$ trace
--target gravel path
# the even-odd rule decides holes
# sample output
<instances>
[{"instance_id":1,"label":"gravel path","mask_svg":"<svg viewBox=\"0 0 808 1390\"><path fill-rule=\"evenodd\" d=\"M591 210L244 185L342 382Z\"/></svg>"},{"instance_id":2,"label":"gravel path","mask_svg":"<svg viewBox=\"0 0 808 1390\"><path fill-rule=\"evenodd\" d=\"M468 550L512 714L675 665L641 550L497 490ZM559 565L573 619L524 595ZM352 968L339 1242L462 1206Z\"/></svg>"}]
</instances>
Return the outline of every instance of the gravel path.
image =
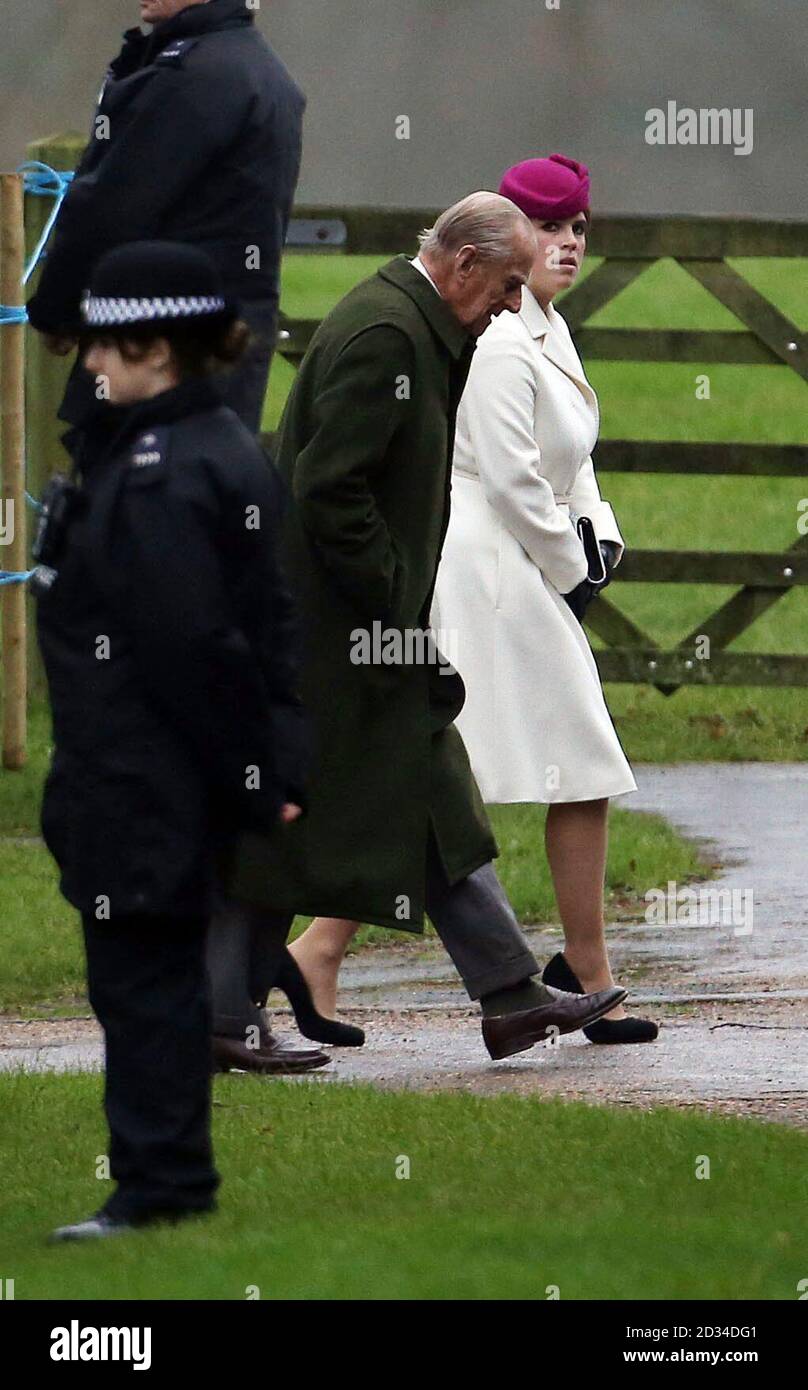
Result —
<instances>
[{"instance_id":1,"label":"gravel path","mask_svg":"<svg viewBox=\"0 0 808 1390\"><path fill-rule=\"evenodd\" d=\"M733 904L727 892L704 923L626 921L609 928L615 975L631 987L631 1005L659 1019L663 1028L656 1044L631 1047L595 1047L578 1034L494 1065L482 1048L475 1010L471 1010L439 943L368 950L348 959L343 974L342 1015L365 1026L369 1038L363 1050L333 1050L334 1063L304 1083L339 1080L402 1088L467 1090L487 1095L504 1090L645 1108L662 1103L758 1117L808 1128L808 890L806 845L808 818L808 766L801 764L682 764L670 767L643 765L636 769L639 793L620 801L628 809L658 811L688 835L704 842L724 867L707 888L736 891L734 919L722 914ZM86 1019L28 1022L0 1018L0 1069L63 1070L100 1068L103 1044L94 1021ZM537 957L542 961L560 947L560 932L546 926L529 932ZM280 1032L291 1031L289 1015L280 1007L274 1015Z\"/></svg>"}]
</instances>

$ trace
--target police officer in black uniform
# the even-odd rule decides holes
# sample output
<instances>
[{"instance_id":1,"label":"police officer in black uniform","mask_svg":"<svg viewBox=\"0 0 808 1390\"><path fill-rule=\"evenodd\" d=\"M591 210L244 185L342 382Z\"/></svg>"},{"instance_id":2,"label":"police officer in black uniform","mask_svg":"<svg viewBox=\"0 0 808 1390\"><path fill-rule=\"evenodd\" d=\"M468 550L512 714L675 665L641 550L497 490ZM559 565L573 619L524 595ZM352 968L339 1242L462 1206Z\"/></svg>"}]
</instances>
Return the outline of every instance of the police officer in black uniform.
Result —
<instances>
[{"instance_id":1,"label":"police officer in black uniform","mask_svg":"<svg viewBox=\"0 0 808 1390\"><path fill-rule=\"evenodd\" d=\"M258 430L277 324L280 261L300 165L305 97L255 26L255 10L243 0L141 0L142 17L156 20L148 34L136 27L125 33L122 50L109 67L95 114L91 137L62 207L36 294L28 304L29 320L57 352L69 351L80 328L79 303L99 255L122 243L153 237L203 247L219 267L227 294L237 297L255 338L253 349L228 383L227 402L253 431ZM75 423L93 386L79 367L74 371L59 415Z\"/></svg>"},{"instance_id":2,"label":"police officer in black uniform","mask_svg":"<svg viewBox=\"0 0 808 1390\"><path fill-rule=\"evenodd\" d=\"M211 371L239 358L246 332L211 260L201 250L162 241L120 247L100 259L84 303L83 361L104 391L65 440L75 462L72 478L51 483L35 549L39 636L53 711L54 752L43 801L42 833L61 870L61 891L83 917L90 1000L106 1035L106 1102L114 1193L97 1216L55 1233L60 1240L105 1236L144 1222L211 1210L218 1182L210 1146L211 1023L204 946L218 874L235 833L248 826L282 829L304 804L305 722L297 695L296 623L274 556L280 497L278 477L251 433L220 400ZM309 1065L327 1061L325 1054L311 1052Z\"/></svg>"}]
</instances>

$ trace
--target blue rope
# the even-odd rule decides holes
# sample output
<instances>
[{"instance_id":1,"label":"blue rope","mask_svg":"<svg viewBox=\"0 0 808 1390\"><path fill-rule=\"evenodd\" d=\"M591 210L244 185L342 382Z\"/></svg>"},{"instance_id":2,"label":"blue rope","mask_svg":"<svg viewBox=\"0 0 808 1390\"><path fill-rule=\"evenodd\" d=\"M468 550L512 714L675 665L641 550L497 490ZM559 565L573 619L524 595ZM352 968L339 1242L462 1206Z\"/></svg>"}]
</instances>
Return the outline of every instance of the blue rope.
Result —
<instances>
[{"instance_id":1,"label":"blue rope","mask_svg":"<svg viewBox=\"0 0 808 1390\"><path fill-rule=\"evenodd\" d=\"M36 570L32 569L24 572L13 572L0 570L0 586L28 582ZM44 510L43 504L36 499L26 490L25 497L29 505L35 512L40 513Z\"/></svg>"},{"instance_id":2,"label":"blue rope","mask_svg":"<svg viewBox=\"0 0 808 1390\"><path fill-rule=\"evenodd\" d=\"M71 182L74 176L72 171L57 171L39 161L27 161L18 167L17 172L24 174L24 192L37 196L49 196L54 198L54 205L37 244L25 269L22 280L22 287L27 284L41 258ZM0 305L0 324L23 324L27 322L27 312L24 306L10 306Z\"/></svg>"},{"instance_id":3,"label":"blue rope","mask_svg":"<svg viewBox=\"0 0 808 1390\"><path fill-rule=\"evenodd\" d=\"M23 276L22 285L27 284L41 257L74 175L72 171L57 171L39 161L27 161L18 167L17 172L23 174L25 191L36 196L50 196L54 198L54 206Z\"/></svg>"},{"instance_id":4,"label":"blue rope","mask_svg":"<svg viewBox=\"0 0 808 1390\"><path fill-rule=\"evenodd\" d=\"M0 570L0 586L27 582L36 571L32 569L25 572L9 572Z\"/></svg>"},{"instance_id":5,"label":"blue rope","mask_svg":"<svg viewBox=\"0 0 808 1390\"><path fill-rule=\"evenodd\" d=\"M0 570L0 586L20 583L21 584L28 582L34 573L34 569L22 572L16 572ZM29 505L38 513L44 510L42 503L36 500L31 494L26 491L25 496Z\"/></svg>"}]
</instances>

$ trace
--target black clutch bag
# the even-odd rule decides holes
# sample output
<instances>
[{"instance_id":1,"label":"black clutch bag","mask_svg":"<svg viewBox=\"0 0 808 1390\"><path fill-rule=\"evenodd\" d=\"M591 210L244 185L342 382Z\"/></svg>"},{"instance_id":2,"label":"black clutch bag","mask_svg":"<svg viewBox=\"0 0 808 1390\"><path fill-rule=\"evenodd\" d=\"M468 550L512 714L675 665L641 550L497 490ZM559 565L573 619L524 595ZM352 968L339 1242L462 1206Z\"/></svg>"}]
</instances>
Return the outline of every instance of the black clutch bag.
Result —
<instances>
[{"instance_id":1,"label":"black clutch bag","mask_svg":"<svg viewBox=\"0 0 808 1390\"><path fill-rule=\"evenodd\" d=\"M584 515L577 517L576 526L577 533L583 546L588 566L586 578L595 590L604 587L609 581L609 575L591 519Z\"/></svg>"}]
</instances>

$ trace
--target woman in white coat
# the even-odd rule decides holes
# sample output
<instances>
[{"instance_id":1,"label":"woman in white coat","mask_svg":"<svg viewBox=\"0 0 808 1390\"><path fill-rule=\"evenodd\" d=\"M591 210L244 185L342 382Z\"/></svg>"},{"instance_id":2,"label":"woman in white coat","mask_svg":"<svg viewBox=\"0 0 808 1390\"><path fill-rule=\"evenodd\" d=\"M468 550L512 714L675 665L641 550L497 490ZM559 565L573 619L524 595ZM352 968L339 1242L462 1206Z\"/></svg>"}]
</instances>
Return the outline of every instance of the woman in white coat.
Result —
<instances>
[{"instance_id":1,"label":"woman in white coat","mask_svg":"<svg viewBox=\"0 0 808 1390\"><path fill-rule=\"evenodd\" d=\"M598 671L580 619L597 589L575 521L589 516L595 530L594 557L607 577L623 555L623 541L610 505L601 498L590 455L598 436L599 407L564 320L551 301L576 279L584 256L589 219L589 171L575 161L554 155L518 164L506 174L499 189L529 216L537 232L538 256L518 314L498 316L478 344L458 416L453 473L452 511L431 614L439 647L449 648L467 687L467 702L457 721L485 801L492 803L547 803L546 848L565 937L565 948L545 967L544 982L566 990L587 991L613 984L605 942L603 904L609 799L637 788L606 706ZM584 1031L593 1042L637 1042L655 1039L658 1029L649 1019L627 1018L622 1007Z\"/></svg>"}]
</instances>

